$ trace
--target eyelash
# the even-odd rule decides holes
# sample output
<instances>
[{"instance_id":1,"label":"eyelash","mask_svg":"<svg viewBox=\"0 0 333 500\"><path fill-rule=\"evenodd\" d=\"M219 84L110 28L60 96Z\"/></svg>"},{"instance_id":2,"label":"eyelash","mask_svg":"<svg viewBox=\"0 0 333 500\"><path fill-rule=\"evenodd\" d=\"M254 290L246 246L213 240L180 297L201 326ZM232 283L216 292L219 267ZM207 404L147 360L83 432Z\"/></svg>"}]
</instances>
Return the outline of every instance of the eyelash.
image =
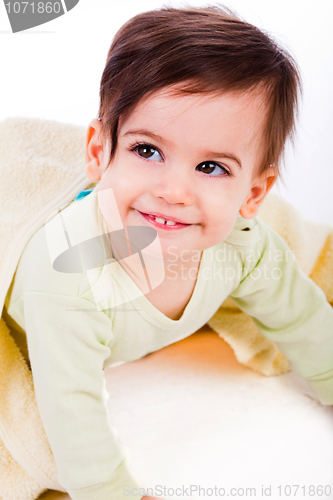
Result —
<instances>
[{"instance_id":1,"label":"eyelash","mask_svg":"<svg viewBox=\"0 0 333 500\"><path fill-rule=\"evenodd\" d=\"M203 172L199 172L206 176L212 178L216 177L219 178L228 176L232 177L233 175L232 173L223 166L216 162L206 160L208 161L200 163L212 163L214 164L223 170L224 170L225 174L223 175L213 175L207 174ZM155 150L163 157L158 148L154 146L151 144L144 142L136 142L136 143L128 147L131 152L135 152L138 148L142 146L146 146ZM137 153L139 157L143 160L148 161L152 161L147 158L145 158L141 156Z\"/></svg>"}]
</instances>

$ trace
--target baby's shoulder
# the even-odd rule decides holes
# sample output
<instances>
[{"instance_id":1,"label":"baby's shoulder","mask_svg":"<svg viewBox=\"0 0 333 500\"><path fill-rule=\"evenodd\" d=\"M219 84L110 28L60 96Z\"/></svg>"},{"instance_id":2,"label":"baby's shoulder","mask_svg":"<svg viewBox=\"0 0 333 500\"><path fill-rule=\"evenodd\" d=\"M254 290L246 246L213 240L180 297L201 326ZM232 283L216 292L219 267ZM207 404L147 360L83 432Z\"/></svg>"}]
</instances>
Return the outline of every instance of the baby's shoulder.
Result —
<instances>
[{"instance_id":1,"label":"baby's shoulder","mask_svg":"<svg viewBox=\"0 0 333 500\"><path fill-rule=\"evenodd\" d=\"M211 251L211 257L214 262L228 263L228 266L241 267L249 271L251 267L256 265L268 251L284 248L285 244L279 235L258 216L251 219L245 219L239 215L233 228L227 237L209 250Z\"/></svg>"},{"instance_id":2,"label":"baby's shoulder","mask_svg":"<svg viewBox=\"0 0 333 500\"><path fill-rule=\"evenodd\" d=\"M232 230L229 235L222 241L230 245L237 246L252 246L261 240L261 234L260 221L259 217L255 217L251 219L247 219L243 218L239 213L234 226Z\"/></svg>"},{"instance_id":3,"label":"baby's shoulder","mask_svg":"<svg viewBox=\"0 0 333 500\"><path fill-rule=\"evenodd\" d=\"M91 233L90 228L96 224L95 219L94 208L88 198L77 202L71 201L49 216L42 227L34 233L22 251L13 280L13 291L17 297L27 292L36 292L78 296L78 291L84 277L85 270L82 264L82 252L80 245L84 244L84 249L86 253L92 250L87 241L91 240Z\"/></svg>"},{"instance_id":4,"label":"baby's shoulder","mask_svg":"<svg viewBox=\"0 0 333 500\"><path fill-rule=\"evenodd\" d=\"M55 269L53 261L48 244L46 231L44 225L32 236L22 252L21 256L12 281L12 300L15 300L25 293L30 292L46 293L71 296L77 296L77 292L83 279L83 275L76 273L60 272Z\"/></svg>"}]
</instances>

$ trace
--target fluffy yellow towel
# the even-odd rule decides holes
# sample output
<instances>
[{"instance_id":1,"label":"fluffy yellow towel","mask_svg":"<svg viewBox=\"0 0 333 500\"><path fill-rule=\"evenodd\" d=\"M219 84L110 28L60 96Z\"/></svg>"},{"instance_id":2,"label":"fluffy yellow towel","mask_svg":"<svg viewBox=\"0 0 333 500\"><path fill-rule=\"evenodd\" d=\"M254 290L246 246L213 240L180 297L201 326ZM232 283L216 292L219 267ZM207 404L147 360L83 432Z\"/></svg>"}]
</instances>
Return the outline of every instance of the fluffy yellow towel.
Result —
<instances>
[{"instance_id":1,"label":"fluffy yellow towel","mask_svg":"<svg viewBox=\"0 0 333 500\"><path fill-rule=\"evenodd\" d=\"M48 216L70 202L81 189L93 186L86 177L84 171L84 148L85 132L82 127L59 124L54 122L21 118L12 118L0 123L0 209L1 213L0 226L1 251L0 258L0 301L2 313L5 298L24 247L32 236L45 222ZM34 394L32 376L2 317L0 323L0 500L33 500L48 488L65 491L57 482L57 470L38 411Z\"/></svg>"},{"instance_id":2,"label":"fluffy yellow towel","mask_svg":"<svg viewBox=\"0 0 333 500\"><path fill-rule=\"evenodd\" d=\"M0 223L1 252L0 259L0 301L2 313L4 300L14 275L22 251L31 237L45 222L48 217L73 200L80 190L95 186L84 175L84 148L85 130L81 127L49 121L23 118L13 118L0 123L0 207L2 216ZM48 488L65 491L58 483L56 465L40 419L34 394L32 375L2 316L0 325L0 500L34 500ZM259 216L283 238L294 252L300 266L324 291L329 302L333 305L333 229L327 225L305 221L291 205L281 198L270 193L259 210ZM278 375L289 370L288 362L280 352L275 344L262 336L249 316L242 312L228 297L208 323L211 328L219 333L233 349L239 362L265 375Z\"/></svg>"}]
</instances>

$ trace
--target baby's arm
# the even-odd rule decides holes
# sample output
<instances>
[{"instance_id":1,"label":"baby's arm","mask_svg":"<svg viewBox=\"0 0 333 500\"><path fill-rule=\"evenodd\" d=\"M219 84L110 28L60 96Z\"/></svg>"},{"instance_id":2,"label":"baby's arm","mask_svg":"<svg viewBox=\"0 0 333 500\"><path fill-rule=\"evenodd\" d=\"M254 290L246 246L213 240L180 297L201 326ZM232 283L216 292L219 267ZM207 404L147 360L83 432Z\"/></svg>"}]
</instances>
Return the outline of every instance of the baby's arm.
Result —
<instances>
[{"instance_id":1,"label":"baby's arm","mask_svg":"<svg viewBox=\"0 0 333 500\"><path fill-rule=\"evenodd\" d=\"M115 431L111 424L106 402L107 396L103 372L104 362L111 355L109 344L112 338L111 319L102 311L98 311L91 302L76 297L38 292L27 292L14 302L9 312L17 318L21 315L24 319L37 403L39 411L57 466L59 483L65 488L73 500L124 500L123 486L128 486L131 490L142 488L130 471L126 456L126 449L117 443Z\"/></svg>"},{"instance_id":2,"label":"baby's arm","mask_svg":"<svg viewBox=\"0 0 333 500\"><path fill-rule=\"evenodd\" d=\"M262 334L267 338L275 342L280 350L289 361L292 369L307 380L309 384L317 394L322 404L330 406L333 402L333 309L328 302L324 293L300 268L289 248L282 238L266 224L258 218L261 237L260 247L261 255L251 272L245 277L230 295L240 309L249 314Z\"/></svg>"}]
</instances>

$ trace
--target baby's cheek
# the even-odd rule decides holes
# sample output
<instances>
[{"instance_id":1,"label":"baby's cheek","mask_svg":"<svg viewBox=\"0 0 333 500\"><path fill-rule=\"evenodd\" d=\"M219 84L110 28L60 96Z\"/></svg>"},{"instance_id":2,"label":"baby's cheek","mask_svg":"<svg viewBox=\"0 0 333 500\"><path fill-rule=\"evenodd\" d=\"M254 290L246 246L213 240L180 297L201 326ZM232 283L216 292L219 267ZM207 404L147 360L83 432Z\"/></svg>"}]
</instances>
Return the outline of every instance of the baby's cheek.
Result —
<instances>
[{"instance_id":1,"label":"baby's cheek","mask_svg":"<svg viewBox=\"0 0 333 500\"><path fill-rule=\"evenodd\" d=\"M120 215L118 207L116 201L112 188L108 188L106 189L102 189L98 191L98 201L99 207L105 220L107 227L113 231L119 230L123 229L123 224Z\"/></svg>"}]
</instances>

